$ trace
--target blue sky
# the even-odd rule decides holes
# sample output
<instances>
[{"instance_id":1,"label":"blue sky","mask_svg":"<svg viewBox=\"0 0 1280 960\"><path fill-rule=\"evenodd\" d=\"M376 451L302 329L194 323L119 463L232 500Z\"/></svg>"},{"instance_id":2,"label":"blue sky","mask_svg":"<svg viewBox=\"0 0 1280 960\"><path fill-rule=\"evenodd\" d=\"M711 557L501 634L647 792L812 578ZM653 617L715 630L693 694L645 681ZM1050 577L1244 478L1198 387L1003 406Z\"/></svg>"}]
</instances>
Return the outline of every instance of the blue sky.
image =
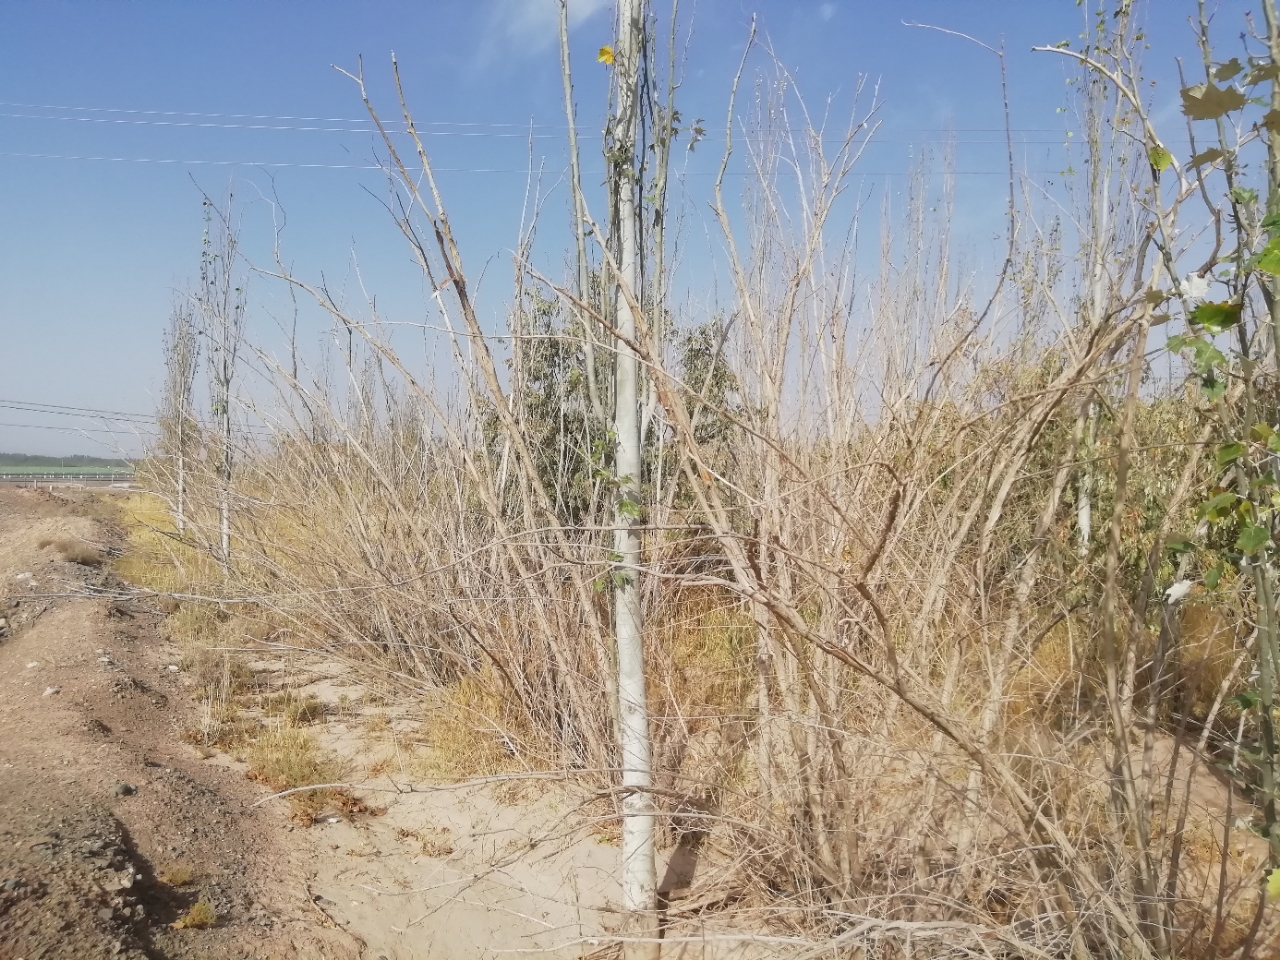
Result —
<instances>
[{"instance_id":1,"label":"blue sky","mask_svg":"<svg viewBox=\"0 0 1280 960\"><path fill-rule=\"evenodd\" d=\"M393 112L389 75L390 52L398 56L416 117L424 123L470 271L486 270L481 305L491 319L500 316L524 197L532 126L535 163L545 163L551 186L565 164L553 0L477 0L473 2L218 0L187 2L49 1L0 4L0 400L144 413L152 412L163 374L160 338L174 294L195 272L201 244L201 190L223 197L231 184L240 202L249 256L265 262L271 239L271 207L261 199L275 192L288 216L283 252L300 276L354 285L353 250L364 282L390 316L422 314L421 286L401 241L378 203L386 184L372 165L375 151L354 85L330 65L353 69L362 55L374 100ZM868 189L896 190L921 151L939 151L950 127L957 131L957 227L986 243L1002 217L1002 120L995 58L963 40L904 25L904 21L932 22L1007 47L1020 165L1049 177L1061 163L1065 63L1029 47L1077 37L1084 24L1075 0L827 0L683 0L685 26L692 28L680 108L686 118L704 117L717 138L681 158L694 211L717 165L726 94L754 13L761 33L814 105L833 95L836 115L845 115L859 73L879 83L884 125L859 174ZM0 407L0 450L55 454L139 448L98 421ZM594 136L603 115L606 77L593 52L611 39L611 2L577 0L572 34L581 130ZM1161 0L1151 34L1161 70L1170 67L1174 43L1186 53L1185 4ZM255 281L251 322L268 341L273 317L285 310L279 291ZM552 193L546 215L563 222L564 189Z\"/></svg>"}]
</instances>

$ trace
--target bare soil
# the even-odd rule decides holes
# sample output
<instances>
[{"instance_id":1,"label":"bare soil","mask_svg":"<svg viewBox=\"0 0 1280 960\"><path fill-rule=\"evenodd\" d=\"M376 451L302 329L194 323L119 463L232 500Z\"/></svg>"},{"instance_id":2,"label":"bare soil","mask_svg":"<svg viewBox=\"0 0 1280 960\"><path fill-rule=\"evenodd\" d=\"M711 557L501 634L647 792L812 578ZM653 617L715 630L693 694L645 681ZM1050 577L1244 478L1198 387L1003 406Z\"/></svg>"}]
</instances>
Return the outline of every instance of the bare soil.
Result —
<instances>
[{"instance_id":1,"label":"bare soil","mask_svg":"<svg viewBox=\"0 0 1280 960\"><path fill-rule=\"evenodd\" d=\"M276 809L251 806L263 791L225 764L208 763L179 737L198 709L169 665L157 628L163 612L147 603L103 598L116 586L94 555L109 556L121 543L109 511L93 493L60 495L0 486L0 832L0 959L5 960L94 960L98 958L328 958L354 960L363 954L361 940L336 927L311 889L308 845ZM216 921L206 930L174 926L197 901L211 905ZM56 548L66 539L93 548L80 552Z\"/></svg>"}]
</instances>

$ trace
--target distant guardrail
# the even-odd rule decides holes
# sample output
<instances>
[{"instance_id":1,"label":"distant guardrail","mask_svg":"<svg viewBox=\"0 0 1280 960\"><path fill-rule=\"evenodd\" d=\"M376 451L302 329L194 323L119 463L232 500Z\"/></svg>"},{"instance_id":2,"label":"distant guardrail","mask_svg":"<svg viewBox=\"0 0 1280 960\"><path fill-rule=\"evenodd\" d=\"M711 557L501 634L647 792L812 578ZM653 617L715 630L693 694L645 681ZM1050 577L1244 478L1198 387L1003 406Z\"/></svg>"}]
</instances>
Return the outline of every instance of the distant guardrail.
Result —
<instances>
[{"instance_id":1,"label":"distant guardrail","mask_svg":"<svg viewBox=\"0 0 1280 960\"><path fill-rule=\"evenodd\" d=\"M97 482L131 482L136 478L134 473L9 473L0 471L0 482L30 482L34 483L86 481Z\"/></svg>"}]
</instances>

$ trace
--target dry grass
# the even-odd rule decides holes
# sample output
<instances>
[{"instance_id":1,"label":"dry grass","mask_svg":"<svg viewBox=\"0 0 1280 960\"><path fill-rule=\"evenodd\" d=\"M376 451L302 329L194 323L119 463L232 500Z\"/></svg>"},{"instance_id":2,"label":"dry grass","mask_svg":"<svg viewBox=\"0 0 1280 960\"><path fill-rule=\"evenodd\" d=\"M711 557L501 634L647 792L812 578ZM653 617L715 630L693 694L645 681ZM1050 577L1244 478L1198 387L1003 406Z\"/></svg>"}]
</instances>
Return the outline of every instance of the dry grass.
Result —
<instances>
[{"instance_id":1,"label":"dry grass","mask_svg":"<svg viewBox=\"0 0 1280 960\"><path fill-rule=\"evenodd\" d=\"M849 238L860 226L842 200L865 127L828 154L829 135L790 136L777 118L802 110L786 81L752 105L759 134L744 147L762 175L747 193L746 235L723 208L734 325L701 360L673 348L700 317L674 318L669 343L642 343L656 410L645 468L643 597L659 815L666 843L695 844L712 869L694 878L695 894L755 926L801 931L820 944L858 930L876 950L903 931L946 920L954 941L919 955L944 955L1202 957L1236 943L1260 880L1261 861L1246 846L1211 841L1233 829L1224 816L1253 817L1246 778L1212 782L1203 835L1185 825L1192 807L1177 785L1237 743L1230 697L1248 686L1249 585L1231 574L1171 610L1162 592L1178 579L1201 580L1234 538L1179 556L1165 548L1174 535L1197 528L1196 502L1219 481L1198 399L1176 382L1142 377L1149 317L1136 306L1165 296L1161 274L1142 275L1146 298L1107 284L1084 304L1085 262L1128 276L1158 262L1136 238L1157 236L1133 178L1149 166L1119 130L1106 208L1120 226L1082 234L1067 267L1058 229L1013 234L992 302L957 282L949 195L916 180L900 224L885 224L880 273L865 277ZM493 354L457 284L434 302L466 336L449 345L464 361L447 387L415 374L388 338L322 297L317 302L355 333L340 383L307 384L265 369L300 420L237 450L231 563L215 569L194 545L214 542L220 490L210 474L190 475L189 542L170 548L162 517L136 523L139 551L181 557L181 577L240 605L235 615L343 667L373 689L361 706L421 705L427 753L410 761L417 776L453 778L542 770L573 771L602 797L584 827L606 843L617 839L615 689L610 601L613 497L608 426L593 414L579 373L588 361L572 304L521 295L510 323L558 354ZM264 705L280 722L247 749L254 777L279 790L342 779L303 728L312 710L286 693ZM183 604L172 629L207 649L232 614ZM212 701L229 704L242 692L228 662L190 664ZM340 791L304 791L289 800L306 819L342 801ZM436 249L416 249L441 277L461 268ZM1186 745L1164 769L1150 759L1171 742ZM386 713L372 714L365 729L389 731ZM1042 210L1018 210L1022 224L1038 225ZM172 487L157 461L157 489Z\"/></svg>"},{"instance_id":2,"label":"dry grass","mask_svg":"<svg viewBox=\"0 0 1280 960\"><path fill-rule=\"evenodd\" d=\"M99 547L85 541L66 538L52 539L40 539L37 545L40 549L53 548L63 561L90 567L99 567L106 561L104 555Z\"/></svg>"},{"instance_id":3,"label":"dry grass","mask_svg":"<svg viewBox=\"0 0 1280 960\"><path fill-rule=\"evenodd\" d=\"M323 815L350 817L359 814L375 814L383 812L358 800L344 787L326 785L344 782L349 773L348 766L320 748L312 735L304 730L285 727L275 730L266 730L244 751L249 767L247 776L278 792L311 786L323 788L292 793L287 798L294 819L309 826Z\"/></svg>"},{"instance_id":4,"label":"dry grass","mask_svg":"<svg viewBox=\"0 0 1280 960\"><path fill-rule=\"evenodd\" d=\"M160 872L158 879L163 883L175 887L186 887L193 883L196 875L194 869L188 864L178 862L171 864Z\"/></svg>"},{"instance_id":5,"label":"dry grass","mask_svg":"<svg viewBox=\"0 0 1280 960\"><path fill-rule=\"evenodd\" d=\"M286 725L296 727L309 725L320 719L326 712L326 707L314 693L300 695L290 689L262 699L262 709L267 716L281 719Z\"/></svg>"},{"instance_id":6,"label":"dry grass","mask_svg":"<svg viewBox=\"0 0 1280 960\"><path fill-rule=\"evenodd\" d=\"M199 900L189 908L187 912L171 925L176 929L206 929L214 926L217 922L217 915L212 905L207 900Z\"/></svg>"}]
</instances>

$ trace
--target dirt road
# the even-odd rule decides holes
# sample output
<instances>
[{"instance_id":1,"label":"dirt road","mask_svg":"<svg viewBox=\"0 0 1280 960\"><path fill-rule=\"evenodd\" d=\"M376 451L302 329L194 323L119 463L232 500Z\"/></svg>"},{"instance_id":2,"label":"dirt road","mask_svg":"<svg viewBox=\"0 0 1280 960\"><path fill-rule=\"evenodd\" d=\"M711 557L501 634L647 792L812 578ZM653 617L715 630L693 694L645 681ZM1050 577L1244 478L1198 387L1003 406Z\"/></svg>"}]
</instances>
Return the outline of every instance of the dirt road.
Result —
<instances>
[{"instance_id":1,"label":"dirt road","mask_svg":"<svg viewBox=\"0 0 1280 960\"><path fill-rule=\"evenodd\" d=\"M60 495L0 486L0 806L0 959L9 960L133 958L359 958L362 944L331 924L309 889L305 848L279 813L250 805L261 792L234 770L204 760L178 736L195 713L156 629L161 613L145 604L85 597L112 584L97 557L109 553L120 539L107 511L91 493ZM197 902L213 908L210 928L175 927Z\"/></svg>"}]
</instances>

